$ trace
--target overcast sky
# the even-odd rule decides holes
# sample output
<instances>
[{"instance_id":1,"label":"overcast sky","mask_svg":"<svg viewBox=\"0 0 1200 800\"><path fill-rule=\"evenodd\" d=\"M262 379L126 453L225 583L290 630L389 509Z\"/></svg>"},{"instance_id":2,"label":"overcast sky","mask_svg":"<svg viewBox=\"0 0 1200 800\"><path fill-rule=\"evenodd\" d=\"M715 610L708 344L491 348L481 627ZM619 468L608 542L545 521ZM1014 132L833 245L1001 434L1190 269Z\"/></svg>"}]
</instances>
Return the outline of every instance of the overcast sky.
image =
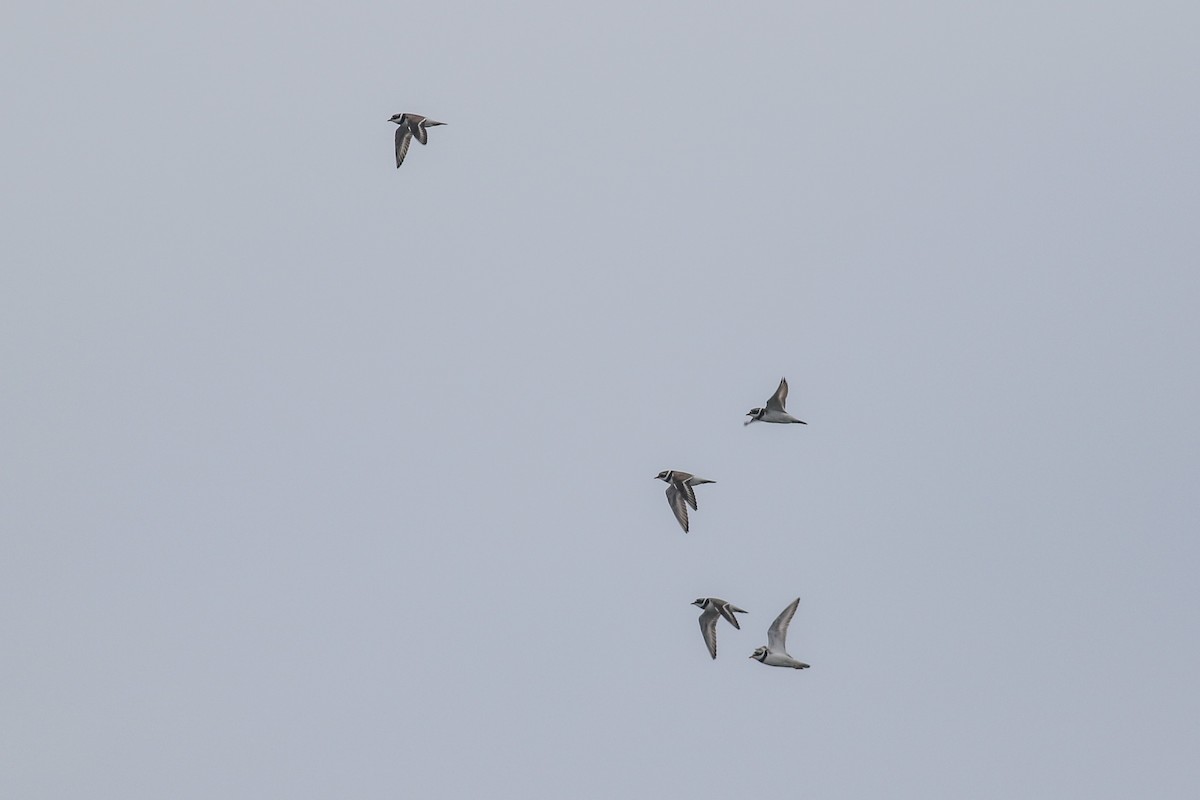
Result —
<instances>
[{"instance_id":1,"label":"overcast sky","mask_svg":"<svg viewBox=\"0 0 1200 800\"><path fill-rule=\"evenodd\" d=\"M0 795L15 798L854 798L1194 798L1200 790L1200 320L1200 9L1188 2L645 3L51 3L19 1L4 13L0 305L0 745ZM799 595L788 646L811 670L771 669L748 659L779 610ZM671 467L708 477L688 536L674 522L655 474ZM739 632L721 623L718 660L708 658L690 601L712 594L748 609ZM395 169L390 115L400 111L445 121ZM786 375L800 426L741 425Z\"/></svg>"}]
</instances>

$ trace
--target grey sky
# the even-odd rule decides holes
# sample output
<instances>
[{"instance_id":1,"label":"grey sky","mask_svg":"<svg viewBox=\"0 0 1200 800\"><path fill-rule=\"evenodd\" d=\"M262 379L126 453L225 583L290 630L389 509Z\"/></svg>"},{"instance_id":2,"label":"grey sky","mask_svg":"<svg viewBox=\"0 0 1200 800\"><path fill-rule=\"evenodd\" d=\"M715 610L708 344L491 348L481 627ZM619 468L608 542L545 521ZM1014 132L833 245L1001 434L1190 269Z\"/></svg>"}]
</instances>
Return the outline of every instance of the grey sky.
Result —
<instances>
[{"instance_id":1,"label":"grey sky","mask_svg":"<svg viewBox=\"0 0 1200 800\"><path fill-rule=\"evenodd\" d=\"M596 4L171 4L17 3L3 23L3 269L0 273L0 629L6 653L0 690L0 795L13 798L430 797L1194 798L1200 786L1200 619L1199 274L1200 11L1189 3L646 4ZM788 648L812 670L767 669L747 659L776 613L799 594ZM670 467L712 477L685 537L652 476ZM749 611L710 662L690 600L721 596ZM446 121L395 170L389 116L403 110ZM740 424L786 375L802 427Z\"/></svg>"}]
</instances>

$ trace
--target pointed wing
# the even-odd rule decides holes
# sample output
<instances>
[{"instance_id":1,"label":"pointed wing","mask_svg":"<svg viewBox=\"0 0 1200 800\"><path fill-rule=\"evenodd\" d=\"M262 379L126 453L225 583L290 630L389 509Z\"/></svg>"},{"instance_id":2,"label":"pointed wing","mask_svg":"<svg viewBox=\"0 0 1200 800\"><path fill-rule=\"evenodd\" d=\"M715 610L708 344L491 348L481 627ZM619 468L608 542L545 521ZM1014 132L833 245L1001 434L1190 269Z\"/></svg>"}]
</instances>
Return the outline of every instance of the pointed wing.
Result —
<instances>
[{"instance_id":1,"label":"pointed wing","mask_svg":"<svg viewBox=\"0 0 1200 800\"><path fill-rule=\"evenodd\" d=\"M693 487L688 482L680 482L676 484L681 494L693 510L698 510L697 502Z\"/></svg>"},{"instance_id":2,"label":"pointed wing","mask_svg":"<svg viewBox=\"0 0 1200 800\"><path fill-rule=\"evenodd\" d=\"M395 138L395 143L396 165L398 169L402 164L409 148L412 136L411 130L407 124L402 124L397 127Z\"/></svg>"},{"instance_id":3,"label":"pointed wing","mask_svg":"<svg viewBox=\"0 0 1200 800\"><path fill-rule=\"evenodd\" d=\"M719 610L722 616L736 629L740 629L740 624L736 617L734 612L747 613L743 610L726 602L719 605Z\"/></svg>"},{"instance_id":4,"label":"pointed wing","mask_svg":"<svg viewBox=\"0 0 1200 800\"><path fill-rule=\"evenodd\" d=\"M673 483L668 485L666 492L668 502L675 516L685 533L689 531L688 515L687 508L683 494L676 487L677 485Z\"/></svg>"},{"instance_id":5,"label":"pointed wing","mask_svg":"<svg viewBox=\"0 0 1200 800\"><path fill-rule=\"evenodd\" d=\"M775 393L767 402L767 409L781 412L785 411L786 400L788 393L788 385L786 379L781 379L780 385Z\"/></svg>"},{"instance_id":6,"label":"pointed wing","mask_svg":"<svg viewBox=\"0 0 1200 800\"><path fill-rule=\"evenodd\" d=\"M771 651L779 653L786 653L786 637L788 627L797 609L800 598L796 598L789 606L784 609L768 629L768 645Z\"/></svg>"},{"instance_id":7,"label":"pointed wing","mask_svg":"<svg viewBox=\"0 0 1200 800\"><path fill-rule=\"evenodd\" d=\"M716 625L719 615L716 610L710 607L703 612L699 618L699 623L704 640L713 659L715 659L717 654L716 631Z\"/></svg>"},{"instance_id":8,"label":"pointed wing","mask_svg":"<svg viewBox=\"0 0 1200 800\"><path fill-rule=\"evenodd\" d=\"M414 117L412 123L413 132L419 142L423 145L427 145L428 135L424 117Z\"/></svg>"}]
</instances>

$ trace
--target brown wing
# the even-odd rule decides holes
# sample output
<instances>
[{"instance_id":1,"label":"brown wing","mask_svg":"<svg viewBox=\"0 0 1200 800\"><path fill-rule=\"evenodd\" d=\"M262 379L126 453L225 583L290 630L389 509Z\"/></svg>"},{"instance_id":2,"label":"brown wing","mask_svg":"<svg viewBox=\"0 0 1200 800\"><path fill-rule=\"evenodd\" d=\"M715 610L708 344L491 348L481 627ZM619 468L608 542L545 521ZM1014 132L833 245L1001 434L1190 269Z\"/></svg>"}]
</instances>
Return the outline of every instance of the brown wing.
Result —
<instances>
[{"instance_id":1,"label":"brown wing","mask_svg":"<svg viewBox=\"0 0 1200 800\"><path fill-rule=\"evenodd\" d=\"M718 604L718 610L725 619L736 628L740 630L740 624L737 619L734 612L746 613L745 611L728 603Z\"/></svg>"},{"instance_id":2,"label":"brown wing","mask_svg":"<svg viewBox=\"0 0 1200 800\"><path fill-rule=\"evenodd\" d=\"M698 506L693 487L689 483L681 482L676 484L680 492L688 504L694 510L698 510Z\"/></svg>"},{"instance_id":3,"label":"brown wing","mask_svg":"<svg viewBox=\"0 0 1200 800\"><path fill-rule=\"evenodd\" d=\"M676 488L676 484L670 484L665 492L670 506L675 516L685 533L689 530L688 514L685 500L683 494Z\"/></svg>"},{"instance_id":4,"label":"brown wing","mask_svg":"<svg viewBox=\"0 0 1200 800\"><path fill-rule=\"evenodd\" d=\"M716 630L716 626L719 615L715 610L707 610L699 616L699 623L704 640L709 650L711 656L714 660L717 655Z\"/></svg>"},{"instance_id":5,"label":"brown wing","mask_svg":"<svg viewBox=\"0 0 1200 800\"><path fill-rule=\"evenodd\" d=\"M398 169L401 166L408 151L412 137L411 130L407 124L402 124L397 127L395 138L395 143L396 165Z\"/></svg>"}]
</instances>

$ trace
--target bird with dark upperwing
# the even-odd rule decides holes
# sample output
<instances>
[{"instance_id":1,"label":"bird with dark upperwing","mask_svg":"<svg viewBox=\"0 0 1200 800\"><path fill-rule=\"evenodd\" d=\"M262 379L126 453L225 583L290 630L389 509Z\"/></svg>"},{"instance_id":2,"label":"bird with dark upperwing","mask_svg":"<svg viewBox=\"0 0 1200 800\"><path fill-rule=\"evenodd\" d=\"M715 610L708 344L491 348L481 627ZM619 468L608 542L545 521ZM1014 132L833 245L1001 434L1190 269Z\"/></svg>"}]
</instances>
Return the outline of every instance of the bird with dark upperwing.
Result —
<instances>
[{"instance_id":1,"label":"bird with dark upperwing","mask_svg":"<svg viewBox=\"0 0 1200 800\"><path fill-rule=\"evenodd\" d=\"M388 120L398 125L395 136L395 145L396 165L398 169L402 164L411 142L414 137L423 145L427 145L428 137L427 128L446 124L423 116L409 113L396 113Z\"/></svg>"},{"instance_id":2,"label":"bird with dark upperwing","mask_svg":"<svg viewBox=\"0 0 1200 800\"><path fill-rule=\"evenodd\" d=\"M740 629L740 625L734 614L747 612L722 599L705 597L699 598L691 603L703 609L699 619L699 623L704 640L713 659L717 657L716 628L718 619L723 617L736 629Z\"/></svg>"},{"instance_id":3,"label":"bird with dark upperwing","mask_svg":"<svg viewBox=\"0 0 1200 800\"><path fill-rule=\"evenodd\" d=\"M670 506L675 516L685 533L689 532L688 505L694 510L698 508L693 486L716 482L714 481L697 477L689 473L676 470L665 470L656 475L656 479L662 480L668 484L666 495Z\"/></svg>"}]
</instances>

